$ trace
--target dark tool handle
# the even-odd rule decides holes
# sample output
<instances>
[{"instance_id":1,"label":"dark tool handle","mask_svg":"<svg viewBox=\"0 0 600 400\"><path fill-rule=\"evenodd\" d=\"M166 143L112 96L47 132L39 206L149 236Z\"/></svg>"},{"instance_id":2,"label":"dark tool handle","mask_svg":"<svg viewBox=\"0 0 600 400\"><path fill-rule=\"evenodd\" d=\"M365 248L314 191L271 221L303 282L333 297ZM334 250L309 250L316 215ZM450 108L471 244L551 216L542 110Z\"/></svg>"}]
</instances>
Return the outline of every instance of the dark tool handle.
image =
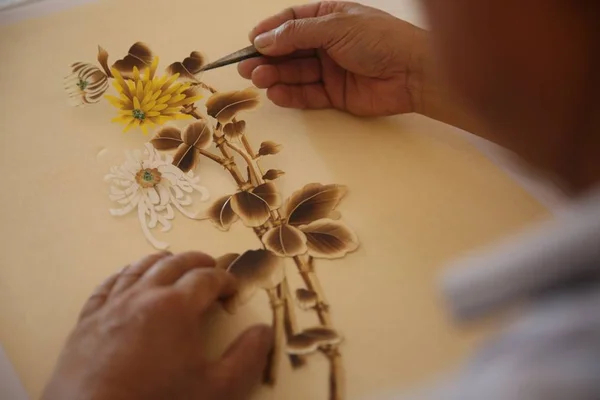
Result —
<instances>
[{"instance_id":1,"label":"dark tool handle","mask_svg":"<svg viewBox=\"0 0 600 400\"><path fill-rule=\"evenodd\" d=\"M218 60L212 63L210 63L202 67L200 71L205 71L233 64L238 63L244 60L261 56L261 53L257 51L254 46L248 46L248 47L233 53Z\"/></svg>"}]
</instances>

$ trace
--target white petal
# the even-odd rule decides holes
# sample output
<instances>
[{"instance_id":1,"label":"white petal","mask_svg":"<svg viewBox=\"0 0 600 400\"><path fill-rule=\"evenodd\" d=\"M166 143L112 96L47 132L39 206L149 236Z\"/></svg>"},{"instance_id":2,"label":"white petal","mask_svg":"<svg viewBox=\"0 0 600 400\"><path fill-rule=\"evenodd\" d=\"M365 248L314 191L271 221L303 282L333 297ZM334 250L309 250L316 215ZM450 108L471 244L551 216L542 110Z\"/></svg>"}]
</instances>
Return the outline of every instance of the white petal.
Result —
<instances>
[{"instance_id":1,"label":"white petal","mask_svg":"<svg viewBox=\"0 0 600 400\"><path fill-rule=\"evenodd\" d=\"M172 199L172 203L182 214L191 219L195 219L195 215L189 212L181 205L177 199L173 198Z\"/></svg>"},{"instance_id":2,"label":"white petal","mask_svg":"<svg viewBox=\"0 0 600 400\"><path fill-rule=\"evenodd\" d=\"M146 215L145 208L140 203L140 207L138 207L138 216L142 230L147 240L156 248L160 250L165 250L169 247L169 243L162 242L153 237L153 236L148 228L146 220Z\"/></svg>"},{"instance_id":3,"label":"white petal","mask_svg":"<svg viewBox=\"0 0 600 400\"><path fill-rule=\"evenodd\" d=\"M160 199L159 195L154 187L149 187L151 188L146 188L146 193L150 201L150 203L155 205L160 203Z\"/></svg>"},{"instance_id":4,"label":"white petal","mask_svg":"<svg viewBox=\"0 0 600 400\"><path fill-rule=\"evenodd\" d=\"M171 186L171 188L174 193L175 198L177 198L178 199L183 197L184 195L184 194L181 189L177 186Z\"/></svg>"},{"instance_id":5,"label":"white petal","mask_svg":"<svg viewBox=\"0 0 600 400\"><path fill-rule=\"evenodd\" d=\"M185 181L180 180L178 183L178 186L184 191L188 193L192 193L193 192L193 188L191 184Z\"/></svg>"},{"instance_id":6,"label":"white petal","mask_svg":"<svg viewBox=\"0 0 600 400\"><path fill-rule=\"evenodd\" d=\"M124 191L120 189L115 186L111 186L110 189L110 193L114 195L125 195L125 193Z\"/></svg>"},{"instance_id":7,"label":"white petal","mask_svg":"<svg viewBox=\"0 0 600 400\"><path fill-rule=\"evenodd\" d=\"M148 222L148 226L152 229L156 227L158 222L158 216L156 211L153 207L149 207L148 210L148 212L150 216L150 218Z\"/></svg>"},{"instance_id":8,"label":"white petal","mask_svg":"<svg viewBox=\"0 0 600 400\"><path fill-rule=\"evenodd\" d=\"M110 214L113 216L122 216L127 214L132 211L135 207L136 206L130 203L128 205L122 208L118 209L109 209Z\"/></svg>"},{"instance_id":9,"label":"white petal","mask_svg":"<svg viewBox=\"0 0 600 400\"><path fill-rule=\"evenodd\" d=\"M186 196L183 197L179 199L177 199L178 203L184 206L188 206L192 204L193 202L192 198L191 197L186 195Z\"/></svg>"},{"instance_id":10,"label":"white petal","mask_svg":"<svg viewBox=\"0 0 600 400\"><path fill-rule=\"evenodd\" d=\"M170 197L170 193L168 189L162 184L160 184L155 187L157 188L160 199L160 204L161 206L165 206L169 201Z\"/></svg>"},{"instance_id":11,"label":"white petal","mask_svg":"<svg viewBox=\"0 0 600 400\"><path fill-rule=\"evenodd\" d=\"M158 220L161 225L162 225L161 232L167 232L171 230L172 229L172 225L168 219L164 216L160 215L158 215Z\"/></svg>"},{"instance_id":12,"label":"white petal","mask_svg":"<svg viewBox=\"0 0 600 400\"><path fill-rule=\"evenodd\" d=\"M166 213L165 218L169 219L170 220L174 219L175 214L172 206L170 205L172 204L167 204L166 209L167 215Z\"/></svg>"}]
</instances>

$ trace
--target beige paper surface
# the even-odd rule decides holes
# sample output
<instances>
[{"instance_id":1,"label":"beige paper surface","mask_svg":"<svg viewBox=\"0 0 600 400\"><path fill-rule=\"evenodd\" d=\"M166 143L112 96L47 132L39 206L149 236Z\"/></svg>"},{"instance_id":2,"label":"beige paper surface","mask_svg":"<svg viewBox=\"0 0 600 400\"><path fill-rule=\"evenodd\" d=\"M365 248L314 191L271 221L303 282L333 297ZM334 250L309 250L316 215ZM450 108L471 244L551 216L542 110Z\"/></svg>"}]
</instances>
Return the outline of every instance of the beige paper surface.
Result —
<instances>
[{"instance_id":1,"label":"beige paper surface","mask_svg":"<svg viewBox=\"0 0 600 400\"><path fill-rule=\"evenodd\" d=\"M102 179L109 166L122 162L124 149L141 148L149 138L137 132L121 135L121 126L109 122L116 111L106 102L80 110L68 107L61 83L72 61L94 61L98 43L108 50L114 62L137 39L146 42L161 58L162 68L196 49L204 51L212 60L247 45L247 33L258 20L293 3L287 0L241 1L178 0L174 1L108 0L45 17L0 28L0 51L3 69L0 75L0 169L3 179L0 255L0 339L31 397L38 396L84 299L98 282L124 265L153 250L142 235L136 215L116 219L109 215L108 187ZM264 165L288 172L278 184L285 196L309 182L348 184L350 192L340 209L346 222L359 234L361 249L343 260L316 264L338 328L347 339L342 349L347 371L348 398L356 399L393 387L406 387L454 365L489 326L463 333L450 326L436 290L436 278L443 263L478 245L485 244L547 215L527 194L444 125L413 116L374 120L358 119L335 112L303 112L279 109L267 103L246 117L249 135L256 148L263 139L275 140L286 147ZM215 255L259 246L251 231L238 224L228 233L219 232L208 223L195 222L177 215L172 232L157 236L173 244L173 251L200 249ZM275 389L260 389L256 399L326 399L326 361L316 354L307 368L293 373L284 361L280 383ZM254 322L271 320L265 297L260 295L235 318L216 312L211 331L219 331L219 341L210 348L215 355L244 327ZM234 189L231 180L222 169L202 160L200 175L214 198ZM232 67L207 73L204 79L223 91L247 86ZM311 323L313 315L301 315L301 322ZM290 267L291 282L299 281Z\"/></svg>"}]
</instances>

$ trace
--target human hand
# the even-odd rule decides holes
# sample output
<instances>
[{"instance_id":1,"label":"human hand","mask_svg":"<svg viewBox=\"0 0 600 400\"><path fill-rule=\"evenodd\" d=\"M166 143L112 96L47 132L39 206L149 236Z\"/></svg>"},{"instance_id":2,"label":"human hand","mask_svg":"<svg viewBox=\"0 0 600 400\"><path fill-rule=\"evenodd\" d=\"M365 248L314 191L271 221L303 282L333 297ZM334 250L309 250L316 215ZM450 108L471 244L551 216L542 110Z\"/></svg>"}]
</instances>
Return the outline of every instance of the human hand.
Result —
<instances>
[{"instance_id":1,"label":"human hand","mask_svg":"<svg viewBox=\"0 0 600 400\"><path fill-rule=\"evenodd\" d=\"M82 311L76 327L67 342L54 373L42 397L43 400L89 399L100 400L174 399L235 400L247 398L253 386L258 383L272 345L272 333L269 327L258 326L250 329L240 336L217 362L208 362L203 355L201 332L204 315L217 299L231 295L236 291L236 279L225 271L213 268L215 261L204 253L190 252L177 255L161 253L146 257L132 264L100 285L88 300Z\"/></svg>"},{"instance_id":2,"label":"human hand","mask_svg":"<svg viewBox=\"0 0 600 400\"><path fill-rule=\"evenodd\" d=\"M250 39L261 53L269 57L246 60L239 65L239 73L260 88L266 88L268 98L278 106L305 109L318 109L335 108L360 116L383 116L417 111L415 92L420 90L421 69L419 53L423 51L424 31L385 12L358 4L346 2L321 2L288 9L259 23L250 34Z\"/></svg>"}]
</instances>

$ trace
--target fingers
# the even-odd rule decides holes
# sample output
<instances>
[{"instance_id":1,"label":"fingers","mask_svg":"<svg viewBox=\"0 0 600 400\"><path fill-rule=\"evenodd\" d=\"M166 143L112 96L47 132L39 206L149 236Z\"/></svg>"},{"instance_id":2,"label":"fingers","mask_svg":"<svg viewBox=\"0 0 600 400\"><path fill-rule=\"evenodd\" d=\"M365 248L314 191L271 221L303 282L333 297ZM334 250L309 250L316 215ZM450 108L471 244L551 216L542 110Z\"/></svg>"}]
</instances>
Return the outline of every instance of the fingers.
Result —
<instances>
[{"instance_id":1,"label":"fingers","mask_svg":"<svg viewBox=\"0 0 600 400\"><path fill-rule=\"evenodd\" d=\"M162 259L173 255L169 252L160 252L145 257L127 267L120 273L117 281L110 292L110 297L116 296L132 286L157 262Z\"/></svg>"},{"instance_id":2,"label":"fingers","mask_svg":"<svg viewBox=\"0 0 600 400\"><path fill-rule=\"evenodd\" d=\"M140 284L150 286L159 286L170 285L174 283L191 270L201 268L214 267L216 261L210 256L201 252L186 252L169 257L160 259L146 272L140 280Z\"/></svg>"},{"instance_id":3,"label":"fingers","mask_svg":"<svg viewBox=\"0 0 600 400\"><path fill-rule=\"evenodd\" d=\"M256 37L261 34L272 30L291 20L316 17L322 4L318 3L312 3L312 4L297 6L286 9L279 13L260 22L256 27L252 29L249 35L250 41L253 42Z\"/></svg>"},{"instance_id":4,"label":"fingers","mask_svg":"<svg viewBox=\"0 0 600 400\"><path fill-rule=\"evenodd\" d=\"M198 269L188 272L180 279L176 282L176 287L187 295L196 309L197 314L201 314L213 305L218 299L228 297L236 293L237 285L237 281L233 275L223 270L211 268L205 268L203 269Z\"/></svg>"},{"instance_id":5,"label":"fingers","mask_svg":"<svg viewBox=\"0 0 600 400\"><path fill-rule=\"evenodd\" d=\"M119 277L119 273L112 275L97 287L84 305L81 311L79 316L79 320L83 319L90 315L102 307L105 303L113 287L117 281Z\"/></svg>"},{"instance_id":6,"label":"fingers","mask_svg":"<svg viewBox=\"0 0 600 400\"><path fill-rule=\"evenodd\" d=\"M227 398L232 400L244 398L260 380L267 363L268 355L272 348L273 344L273 333L270 327L261 325L249 329L245 332L230 346L221 359L210 371L215 374L215 379L221 379L228 383L232 391Z\"/></svg>"},{"instance_id":7,"label":"fingers","mask_svg":"<svg viewBox=\"0 0 600 400\"><path fill-rule=\"evenodd\" d=\"M297 85L278 84L267 89L267 97L275 104L281 107L289 108L308 109L327 109L333 107L322 83L316 83L315 84Z\"/></svg>"},{"instance_id":8,"label":"fingers","mask_svg":"<svg viewBox=\"0 0 600 400\"><path fill-rule=\"evenodd\" d=\"M344 20L335 15L329 15L324 17L290 20L270 31L261 34L255 38L254 43L255 47L263 54L269 56L282 56L294 53L294 51L323 48L327 49L329 44L336 43L346 32L343 26Z\"/></svg>"},{"instance_id":9,"label":"fingers","mask_svg":"<svg viewBox=\"0 0 600 400\"><path fill-rule=\"evenodd\" d=\"M280 83L293 85L300 84L307 84L319 82L321 79L321 68L320 61L315 58L306 58L286 62L274 65L261 65L254 69L251 76L252 81L255 86L259 88L268 88Z\"/></svg>"}]
</instances>

